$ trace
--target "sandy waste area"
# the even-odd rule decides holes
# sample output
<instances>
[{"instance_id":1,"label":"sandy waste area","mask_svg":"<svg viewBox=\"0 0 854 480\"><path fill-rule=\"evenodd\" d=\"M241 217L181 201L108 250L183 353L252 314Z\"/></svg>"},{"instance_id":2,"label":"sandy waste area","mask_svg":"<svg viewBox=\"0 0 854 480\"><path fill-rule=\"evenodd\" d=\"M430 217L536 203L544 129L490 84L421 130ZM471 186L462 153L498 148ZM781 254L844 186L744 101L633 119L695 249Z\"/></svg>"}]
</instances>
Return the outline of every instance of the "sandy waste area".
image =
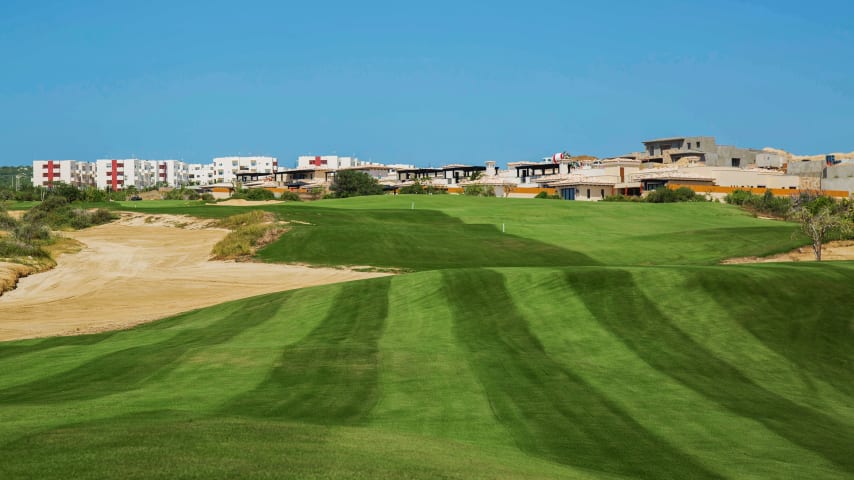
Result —
<instances>
[{"instance_id":1,"label":"sandy waste area","mask_svg":"<svg viewBox=\"0 0 854 480\"><path fill-rule=\"evenodd\" d=\"M772 262L804 262L815 261L815 257L811 246L805 246L787 253L764 257L741 257L724 260L721 264L769 263ZM831 261L854 260L854 241L837 241L824 244L822 248L822 261Z\"/></svg>"},{"instance_id":2,"label":"sandy waste area","mask_svg":"<svg viewBox=\"0 0 854 480\"><path fill-rule=\"evenodd\" d=\"M383 273L248 262L209 261L212 246L227 234L227 230L212 228L208 222L189 217L158 215L124 214L121 220L110 224L63 234L82 243L85 247L78 253L59 256L57 268L20 279L17 288L0 296L0 341L60 335L69 335L125 328L190 310L256 295L304 287L388 275Z\"/></svg>"}]
</instances>

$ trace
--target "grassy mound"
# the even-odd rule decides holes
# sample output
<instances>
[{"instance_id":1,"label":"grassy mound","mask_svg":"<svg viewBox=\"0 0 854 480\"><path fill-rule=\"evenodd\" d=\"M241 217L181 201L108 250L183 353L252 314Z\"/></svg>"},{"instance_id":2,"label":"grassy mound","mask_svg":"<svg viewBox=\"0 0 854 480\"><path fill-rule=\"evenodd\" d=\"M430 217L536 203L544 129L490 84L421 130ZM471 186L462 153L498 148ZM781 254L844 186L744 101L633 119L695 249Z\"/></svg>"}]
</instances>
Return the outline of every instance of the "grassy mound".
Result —
<instances>
[{"instance_id":1,"label":"grassy mound","mask_svg":"<svg viewBox=\"0 0 854 480\"><path fill-rule=\"evenodd\" d=\"M793 243L791 224L758 220L724 205L579 204L438 196L416 201L384 197L264 208L291 222L292 230L261 253L269 261L335 260L343 263L404 266L421 272L261 296L187 313L130 330L94 335L0 343L0 476L7 478L176 478L850 478L854 473L854 330L852 326L854 263L717 266L719 258L784 249ZM195 207L181 212L224 218L248 210L225 207Z\"/></svg>"}]
</instances>

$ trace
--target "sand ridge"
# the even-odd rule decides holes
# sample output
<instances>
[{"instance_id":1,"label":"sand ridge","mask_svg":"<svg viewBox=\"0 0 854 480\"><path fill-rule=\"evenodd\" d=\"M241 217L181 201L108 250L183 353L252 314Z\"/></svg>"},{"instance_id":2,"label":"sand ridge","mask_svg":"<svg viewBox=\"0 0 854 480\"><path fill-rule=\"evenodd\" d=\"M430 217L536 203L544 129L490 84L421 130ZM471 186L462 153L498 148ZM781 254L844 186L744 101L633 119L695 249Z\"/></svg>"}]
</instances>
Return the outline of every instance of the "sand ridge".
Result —
<instances>
[{"instance_id":1,"label":"sand ridge","mask_svg":"<svg viewBox=\"0 0 854 480\"><path fill-rule=\"evenodd\" d=\"M86 333L125 328L194 309L261 294L317 285L382 276L389 273L364 272L342 269L258 263L209 261L211 248L227 234L227 230L211 228L208 221L188 217L163 215L123 214L122 219L113 223L64 234L86 245L79 253L59 256L57 268L20 279L17 288L0 296L0 341L28 338Z\"/></svg>"}]
</instances>

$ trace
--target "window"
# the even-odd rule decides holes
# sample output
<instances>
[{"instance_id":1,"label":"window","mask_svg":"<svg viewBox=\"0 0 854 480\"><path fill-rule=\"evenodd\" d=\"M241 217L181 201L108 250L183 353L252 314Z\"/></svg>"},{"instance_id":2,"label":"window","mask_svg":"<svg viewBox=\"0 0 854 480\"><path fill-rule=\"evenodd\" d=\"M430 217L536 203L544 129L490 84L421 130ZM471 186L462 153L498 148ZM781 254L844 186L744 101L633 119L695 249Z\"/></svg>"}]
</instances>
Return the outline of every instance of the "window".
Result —
<instances>
[{"instance_id":1,"label":"window","mask_svg":"<svg viewBox=\"0 0 854 480\"><path fill-rule=\"evenodd\" d=\"M586 194L587 199L590 199L591 195L591 190L589 189L587 189Z\"/></svg>"},{"instance_id":2,"label":"window","mask_svg":"<svg viewBox=\"0 0 854 480\"><path fill-rule=\"evenodd\" d=\"M701 143L699 142L700 141L696 142L696 147L698 150L701 146Z\"/></svg>"},{"instance_id":3,"label":"window","mask_svg":"<svg viewBox=\"0 0 854 480\"><path fill-rule=\"evenodd\" d=\"M740 167L740 158L732 158L731 161L731 166L734 167Z\"/></svg>"},{"instance_id":4,"label":"window","mask_svg":"<svg viewBox=\"0 0 854 480\"><path fill-rule=\"evenodd\" d=\"M601 189L600 192L600 196L601 198L605 198L605 193L604 189Z\"/></svg>"},{"instance_id":5,"label":"window","mask_svg":"<svg viewBox=\"0 0 854 480\"><path fill-rule=\"evenodd\" d=\"M690 151L691 147L691 142L688 142L687 145L687 149L689 149Z\"/></svg>"}]
</instances>

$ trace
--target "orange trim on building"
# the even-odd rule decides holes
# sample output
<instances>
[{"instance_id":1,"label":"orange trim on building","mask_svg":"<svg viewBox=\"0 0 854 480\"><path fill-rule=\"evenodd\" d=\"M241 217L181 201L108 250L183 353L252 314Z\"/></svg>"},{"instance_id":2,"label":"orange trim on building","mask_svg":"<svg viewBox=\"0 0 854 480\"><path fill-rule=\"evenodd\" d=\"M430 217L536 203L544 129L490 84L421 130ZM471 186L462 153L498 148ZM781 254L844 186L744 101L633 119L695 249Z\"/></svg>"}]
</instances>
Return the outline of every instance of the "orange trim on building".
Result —
<instances>
[{"instance_id":1,"label":"orange trim on building","mask_svg":"<svg viewBox=\"0 0 854 480\"><path fill-rule=\"evenodd\" d=\"M737 190L748 191L756 195L761 195L770 190L776 196L800 195L801 189L760 188L738 187L710 186L706 185L687 185L668 183L667 188L674 190L683 187L688 188L697 193L711 193L730 194ZM836 190L824 190L820 193L835 198L849 198L849 192Z\"/></svg>"}]
</instances>

